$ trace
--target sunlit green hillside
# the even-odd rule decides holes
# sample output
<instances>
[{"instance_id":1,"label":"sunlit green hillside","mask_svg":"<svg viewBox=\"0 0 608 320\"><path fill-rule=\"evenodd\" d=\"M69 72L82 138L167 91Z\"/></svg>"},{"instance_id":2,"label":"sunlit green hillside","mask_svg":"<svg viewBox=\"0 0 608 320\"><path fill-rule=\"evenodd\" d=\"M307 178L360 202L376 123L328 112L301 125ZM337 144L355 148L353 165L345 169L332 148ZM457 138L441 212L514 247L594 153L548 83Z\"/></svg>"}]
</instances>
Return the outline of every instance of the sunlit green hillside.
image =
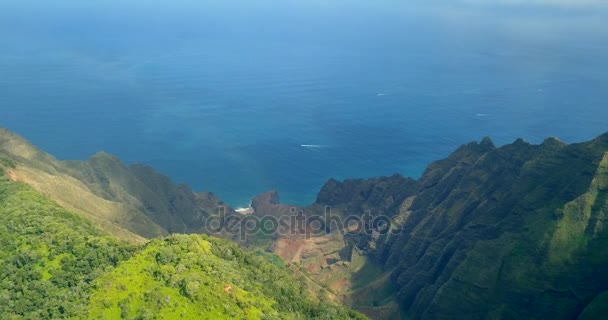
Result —
<instances>
[{"instance_id":1,"label":"sunlit green hillside","mask_svg":"<svg viewBox=\"0 0 608 320\"><path fill-rule=\"evenodd\" d=\"M285 267L270 263L265 257L243 251L235 244L206 236L190 235L178 235L155 240L140 246L131 245L104 234L87 221L69 212L24 184L9 181L4 174L14 164L2 159L0 185L0 319L49 319L53 318L158 319L230 319L234 318L249 319L339 319L362 318L362 316L332 304L315 302L309 298L303 280L293 279Z\"/></svg>"}]
</instances>

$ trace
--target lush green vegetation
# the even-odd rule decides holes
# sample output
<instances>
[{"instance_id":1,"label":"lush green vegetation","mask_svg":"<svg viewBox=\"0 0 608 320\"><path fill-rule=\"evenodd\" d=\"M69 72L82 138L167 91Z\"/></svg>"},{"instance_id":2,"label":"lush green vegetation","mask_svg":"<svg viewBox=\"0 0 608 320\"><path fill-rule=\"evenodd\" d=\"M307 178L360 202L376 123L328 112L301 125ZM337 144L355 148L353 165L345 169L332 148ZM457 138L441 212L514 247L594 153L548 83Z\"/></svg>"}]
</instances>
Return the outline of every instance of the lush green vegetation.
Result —
<instances>
[{"instance_id":1,"label":"lush green vegetation","mask_svg":"<svg viewBox=\"0 0 608 320\"><path fill-rule=\"evenodd\" d=\"M87 222L68 212L50 200L23 184L9 182L3 175L0 179L0 266L0 317L4 319L18 318L37 319L68 317L85 317L84 311L91 291L91 282L109 269L131 256L134 248L101 234Z\"/></svg>"},{"instance_id":2,"label":"lush green vegetation","mask_svg":"<svg viewBox=\"0 0 608 320\"><path fill-rule=\"evenodd\" d=\"M191 235L179 235L152 241L134 257L95 282L96 291L92 298L91 318L115 319L120 317L138 319L173 318L212 319L231 318L248 319L325 319L356 318L360 316L333 305L313 303L306 295L306 288L303 280L295 280L282 268L269 263L264 257L243 251L235 244L207 236Z\"/></svg>"},{"instance_id":3,"label":"lush green vegetation","mask_svg":"<svg viewBox=\"0 0 608 320\"><path fill-rule=\"evenodd\" d=\"M244 319L341 319L364 318L358 314L329 303L315 303L308 296L304 280L293 278L275 256L242 251L236 244L210 237L194 235L177 235L152 241L140 247L127 244L104 234L87 221L69 212L24 184L12 182L0 175L0 315L2 319L104 318L147 319L172 319L176 318L203 319L239 318Z\"/></svg>"}]
</instances>

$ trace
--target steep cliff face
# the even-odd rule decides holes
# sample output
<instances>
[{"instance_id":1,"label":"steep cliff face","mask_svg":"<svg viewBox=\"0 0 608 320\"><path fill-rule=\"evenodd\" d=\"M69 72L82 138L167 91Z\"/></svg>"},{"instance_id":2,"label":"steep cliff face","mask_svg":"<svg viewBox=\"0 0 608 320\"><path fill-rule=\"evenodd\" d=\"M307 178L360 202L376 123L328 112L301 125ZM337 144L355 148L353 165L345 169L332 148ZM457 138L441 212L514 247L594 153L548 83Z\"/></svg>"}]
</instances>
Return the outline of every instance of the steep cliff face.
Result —
<instances>
[{"instance_id":1,"label":"steep cliff face","mask_svg":"<svg viewBox=\"0 0 608 320\"><path fill-rule=\"evenodd\" d=\"M438 318L456 314L464 317L525 317L534 316L575 317L596 294L608 287L607 276L600 271L608 262L608 257L603 250L597 250L602 244L607 244L602 227L590 225L605 218L606 211L605 184L605 153L608 149L608 140L603 136L589 143L566 146L554 140L548 140L540 146L532 146L520 140L510 145L481 154L476 161L460 161L430 188L423 189L412 203L401 235L392 239L384 249L385 264L398 266L394 276L399 287L398 300L412 315L427 318ZM421 180L424 186L430 178L425 175Z\"/></svg>"},{"instance_id":2,"label":"steep cliff face","mask_svg":"<svg viewBox=\"0 0 608 320\"><path fill-rule=\"evenodd\" d=\"M392 278L397 287L396 298L402 309L412 318L466 318L577 317L593 299L608 288L608 252L604 249L608 244L608 232L604 226L608 209L608 134L586 143L568 145L552 137L540 145L531 145L521 140L497 149L489 139L463 146L446 159L431 164L419 181L392 188L385 188L387 178L363 181L328 182L320 194L317 205L338 205L353 208L377 208L390 213L392 208L398 208L394 215L400 234L367 238L368 255L392 272ZM400 201L398 205L387 205L372 193L356 191L379 189L387 190L381 197L388 203ZM591 305L587 310L597 310Z\"/></svg>"},{"instance_id":3,"label":"steep cliff face","mask_svg":"<svg viewBox=\"0 0 608 320\"><path fill-rule=\"evenodd\" d=\"M117 157L101 152L84 162L74 161L66 162L69 174L84 182L91 191L107 200L128 204L144 214L169 233L190 233L200 231L206 217L217 213L219 206L223 205L222 201L211 193L203 193L197 194L186 185L177 185L168 178L148 166L141 164L126 165Z\"/></svg>"},{"instance_id":4,"label":"steep cliff face","mask_svg":"<svg viewBox=\"0 0 608 320\"><path fill-rule=\"evenodd\" d=\"M101 152L85 161L60 161L40 150L18 135L2 129L0 133L0 154L16 163L10 173L11 179L26 182L41 192L50 196L66 208L79 212L110 233L130 241L143 241L143 239L173 233L201 233L205 218L218 213L219 207L225 204L212 193L195 193L187 185L176 185L169 178L142 164L127 165L115 156ZM236 214L228 207L226 211L230 214Z\"/></svg>"}]
</instances>

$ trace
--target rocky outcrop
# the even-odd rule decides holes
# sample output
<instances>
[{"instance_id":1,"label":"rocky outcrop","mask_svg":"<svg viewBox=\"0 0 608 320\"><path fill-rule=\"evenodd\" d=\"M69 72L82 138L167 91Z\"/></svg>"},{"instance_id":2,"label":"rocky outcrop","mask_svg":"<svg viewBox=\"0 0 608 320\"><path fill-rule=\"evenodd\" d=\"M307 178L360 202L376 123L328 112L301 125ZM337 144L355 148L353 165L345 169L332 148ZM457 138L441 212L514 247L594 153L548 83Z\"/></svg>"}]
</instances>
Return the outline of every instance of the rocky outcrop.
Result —
<instances>
[{"instance_id":1,"label":"rocky outcrop","mask_svg":"<svg viewBox=\"0 0 608 320\"><path fill-rule=\"evenodd\" d=\"M292 215L297 211L303 209L299 207L286 204L281 204L279 194L275 189L257 196L252 199L251 205L256 215L262 217L267 215L277 217L286 217Z\"/></svg>"}]
</instances>

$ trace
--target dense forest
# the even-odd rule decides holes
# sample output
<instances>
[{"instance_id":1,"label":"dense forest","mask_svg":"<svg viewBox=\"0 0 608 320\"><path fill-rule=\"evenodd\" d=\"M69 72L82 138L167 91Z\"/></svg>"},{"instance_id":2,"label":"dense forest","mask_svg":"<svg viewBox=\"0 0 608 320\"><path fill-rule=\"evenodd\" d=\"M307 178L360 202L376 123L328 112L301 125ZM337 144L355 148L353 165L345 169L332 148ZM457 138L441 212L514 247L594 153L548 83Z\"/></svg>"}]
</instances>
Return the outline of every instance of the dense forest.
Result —
<instances>
[{"instance_id":1,"label":"dense forest","mask_svg":"<svg viewBox=\"0 0 608 320\"><path fill-rule=\"evenodd\" d=\"M264 255L244 251L236 245L225 240L199 235L177 235L156 239L142 245L132 245L105 234L94 227L91 223L68 211L23 183L9 181L4 173L15 163L2 158L0 168L0 281L0 314L3 319L52 319L56 318L149 319L175 318L242 319L348 319L365 317L329 302L312 300L303 279L297 279L290 275L286 266L274 263Z\"/></svg>"}]
</instances>

